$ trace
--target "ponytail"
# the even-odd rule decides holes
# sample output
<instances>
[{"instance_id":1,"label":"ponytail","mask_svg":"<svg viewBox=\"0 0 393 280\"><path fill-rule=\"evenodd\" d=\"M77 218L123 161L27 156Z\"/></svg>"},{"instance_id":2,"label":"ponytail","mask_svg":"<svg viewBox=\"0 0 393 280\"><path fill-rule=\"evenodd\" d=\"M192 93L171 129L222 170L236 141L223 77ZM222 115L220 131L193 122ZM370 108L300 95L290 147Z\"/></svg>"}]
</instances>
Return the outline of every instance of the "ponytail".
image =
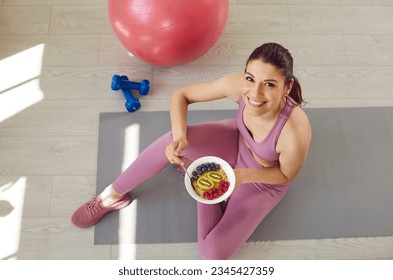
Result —
<instances>
[{"instance_id":1,"label":"ponytail","mask_svg":"<svg viewBox=\"0 0 393 280\"><path fill-rule=\"evenodd\" d=\"M303 99L302 94L302 90L300 84L298 80L295 76L291 76L294 81L292 88L289 94L289 95L299 106L303 107L306 103Z\"/></svg>"}]
</instances>

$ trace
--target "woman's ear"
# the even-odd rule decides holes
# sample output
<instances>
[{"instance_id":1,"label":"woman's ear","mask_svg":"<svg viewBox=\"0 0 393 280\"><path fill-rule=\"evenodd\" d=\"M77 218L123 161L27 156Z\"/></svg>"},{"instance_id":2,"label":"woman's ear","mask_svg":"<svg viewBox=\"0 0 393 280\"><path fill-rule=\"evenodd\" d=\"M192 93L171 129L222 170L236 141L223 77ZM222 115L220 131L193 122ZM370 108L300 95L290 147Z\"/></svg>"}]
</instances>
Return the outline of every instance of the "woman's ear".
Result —
<instances>
[{"instance_id":1,"label":"woman's ear","mask_svg":"<svg viewBox=\"0 0 393 280\"><path fill-rule=\"evenodd\" d=\"M291 91L294 84L294 80L292 77L288 85L285 90L285 94L283 95L288 96Z\"/></svg>"}]
</instances>

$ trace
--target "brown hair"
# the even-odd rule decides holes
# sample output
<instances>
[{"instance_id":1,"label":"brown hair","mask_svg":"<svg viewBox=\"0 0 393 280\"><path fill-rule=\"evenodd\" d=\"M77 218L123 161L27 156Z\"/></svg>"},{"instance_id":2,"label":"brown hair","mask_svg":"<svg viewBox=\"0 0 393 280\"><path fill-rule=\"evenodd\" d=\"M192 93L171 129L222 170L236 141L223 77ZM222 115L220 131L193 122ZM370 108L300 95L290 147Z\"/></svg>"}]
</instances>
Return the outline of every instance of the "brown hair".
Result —
<instances>
[{"instance_id":1,"label":"brown hair","mask_svg":"<svg viewBox=\"0 0 393 280\"><path fill-rule=\"evenodd\" d=\"M289 85L292 79L295 81L289 94L296 103L300 106L304 105L305 101L303 100L301 87L299 82L297 78L293 75L293 60L292 56L288 50L279 44L275 43L265 43L254 50L249 57L246 64L247 65L254 60L260 60L266 63L268 63L276 67L284 76L286 85Z\"/></svg>"}]
</instances>

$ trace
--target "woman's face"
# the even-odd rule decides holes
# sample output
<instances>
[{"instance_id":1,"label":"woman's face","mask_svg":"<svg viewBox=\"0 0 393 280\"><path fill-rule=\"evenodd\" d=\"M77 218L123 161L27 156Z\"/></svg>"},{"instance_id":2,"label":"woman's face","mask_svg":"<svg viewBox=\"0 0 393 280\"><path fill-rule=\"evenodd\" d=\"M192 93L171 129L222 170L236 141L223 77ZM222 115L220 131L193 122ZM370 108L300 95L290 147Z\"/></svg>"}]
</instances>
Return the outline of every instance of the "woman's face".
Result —
<instances>
[{"instance_id":1,"label":"woman's face","mask_svg":"<svg viewBox=\"0 0 393 280\"><path fill-rule=\"evenodd\" d=\"M245 83L245 87L243 91L243 97L246 107L247 112L257 116L270 113L273 117L277 113L279 113L285 103L285 98L289 93L293 83L293 80L287 87L285 84L285 79L282 73L274 66L259 60L254 60L249 62L244 75Z\"/></svg>"}]
</instances>

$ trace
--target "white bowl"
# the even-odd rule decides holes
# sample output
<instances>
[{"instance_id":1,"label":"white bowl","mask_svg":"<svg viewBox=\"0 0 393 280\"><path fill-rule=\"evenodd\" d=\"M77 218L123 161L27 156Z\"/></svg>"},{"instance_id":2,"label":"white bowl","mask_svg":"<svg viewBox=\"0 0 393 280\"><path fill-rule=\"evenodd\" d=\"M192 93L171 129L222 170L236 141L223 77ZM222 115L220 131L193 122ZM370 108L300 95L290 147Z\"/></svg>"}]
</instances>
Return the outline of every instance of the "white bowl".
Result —
<instances>
[{"instance_id":1,"label":"white bowl","mask_svg":"<svg viewBox=\"0 0 393 280\"><path fill-rule=\"evenodd\" d=\"M216 204L221 202L227 199L232 193L235 187L236 180L235 178L235 174L231 166L224 160L218 157L212 156L205 156L207 157L202 157L192 162L187 169L187 173L191 176L193 171L200 165L204 163L209 163L213 162L220 165L220 166L225 172L228 178L230 185L227 191L221 196L215 199L209 200L202 197L195 191L191 183L190 178L186 175L184 176L185 184L186 188L188 192L193 198L199 202L206 204Z\"/></svg>"}]
</instances>

